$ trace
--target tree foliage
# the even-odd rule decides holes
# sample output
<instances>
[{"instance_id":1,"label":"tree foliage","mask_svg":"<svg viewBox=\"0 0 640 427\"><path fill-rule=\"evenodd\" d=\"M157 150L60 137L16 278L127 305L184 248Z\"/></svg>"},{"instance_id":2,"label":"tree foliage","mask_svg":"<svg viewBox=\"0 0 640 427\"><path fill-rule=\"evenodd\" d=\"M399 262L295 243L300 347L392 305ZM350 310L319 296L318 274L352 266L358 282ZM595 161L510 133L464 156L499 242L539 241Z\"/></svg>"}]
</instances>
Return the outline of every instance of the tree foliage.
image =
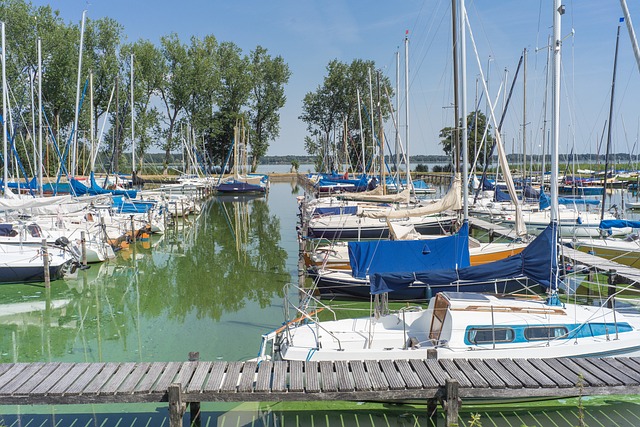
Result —
<instances>
[{"instance_id":1,"label":"tree foliage","mask_svg":"<svg viewBox=\"0 0 640 427\"><path fill-rule=\"evenodd\" d=\"M266 47L258 46L248 54L231 41L218 41L213 34L184 38L173 33L162 36L158 45L146 40L124 43L124 26L109 17L95 20L88 18L85 23L82 70L80 76L82 94L78 135L85 171L89 164L90 143L100 137L103 122L108 123L100 147L103 168L119 169L121 165L140 170L143 156L155 146L165 152L165 167L171 158L171 153L184 146L211 164L222 164L232 146L233 130L237 120L243 118L250 128L249 139L253 169L266 153L270 144L280 135L280 111L285 103L284 88L290 77L289 67L281 56L271 56ZM22 138L21 157L34 150L28 147L34 140L35 107L31 100L38 84L36 42L39 37L42 41L42 88L46 130L46 166L49 173L56 171L68 146L73 129L80 37L80 21L65 23L51 6L36 7L23 0L6 0L0 3L0 20L6 22L8 82L12 95L10 108L14 117L22 117L11 131ZM132 148L131 131L132 113L134 118L134 131L137 165L131 165L124 153ZM134 70L133 106L130 98L132 65ZM90 74L93 88L87 88Z\"/></svg>"},{"instance_id":2,"label":"tree foliage","mask_svg":"<svg viewBox=\"0 0 640 427\"><path fill-rule=\"evenodd\" d=\"M487 123L486 116L480 111L475 111L468 114L467 119L468 150L469 162L474 163L477 154L477 165L484 165L484 146L488 147L487 150L490 150L494 140L491 134L491 125ZM439 136L441 139L440 143L443 151L446 155L451 157L453 164L454 156L454 128L450 127L446 127L440 130ZM481 148L480 144L485 133L486 128L486 135L484 144ZM459 125L459 129L463 126L461 117Z\"/></svg>"},{"instance_id":3,"label":"tree foliage","mask_svg":"<svg viewBox=\"0 0 640 427\"><path fill-rule=\"evenodd\" d=\"M347 153L348 159L342 159L354 165L367 166L378 143L377 134L380 127L378 109L379 107L383 121L389 117L390 111L386 96L393 96L393 89L389 79L376 69L374 62L357 59L348 64L333 59L327 66L327 73L322 84L315 91L306 94L303 101L303 113L299 118L307 124L307 129L310 134L305 140L305 147L308 153L319 157L316 166L324 164L324 169L333 169L336 165L338 153ZM363 139L365 143L367 160L361 157ZM362 133L360 129L360 114L364 123ZM358 111L358 93L360 98L361 112ZM373 103L375 112L368 108ZM371 86L369 77L371 74Z\"/></svg>"}]
</instances>

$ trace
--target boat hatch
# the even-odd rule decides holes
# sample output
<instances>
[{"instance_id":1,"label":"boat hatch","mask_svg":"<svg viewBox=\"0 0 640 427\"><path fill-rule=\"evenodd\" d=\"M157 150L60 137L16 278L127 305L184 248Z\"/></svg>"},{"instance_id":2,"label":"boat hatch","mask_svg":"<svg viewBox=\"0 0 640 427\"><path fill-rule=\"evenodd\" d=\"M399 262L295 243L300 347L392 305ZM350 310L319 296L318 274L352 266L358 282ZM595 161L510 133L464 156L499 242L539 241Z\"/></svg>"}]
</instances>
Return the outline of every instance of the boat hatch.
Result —
<instances>
[{"instance_id":1,"label":"boat hatch","mask_svg":"<svg viewBox=\"0 0 640 427\"><path fill-rule=\"evenodd\" d=\"M434 303L432 319L430 332L429 337L432 341L432 342L437 343L440 339L442 328L445 321L448 310L450 306L450 301L445 297L444 292L441 292L436 295Z\"/></svg>"}]
</instances>

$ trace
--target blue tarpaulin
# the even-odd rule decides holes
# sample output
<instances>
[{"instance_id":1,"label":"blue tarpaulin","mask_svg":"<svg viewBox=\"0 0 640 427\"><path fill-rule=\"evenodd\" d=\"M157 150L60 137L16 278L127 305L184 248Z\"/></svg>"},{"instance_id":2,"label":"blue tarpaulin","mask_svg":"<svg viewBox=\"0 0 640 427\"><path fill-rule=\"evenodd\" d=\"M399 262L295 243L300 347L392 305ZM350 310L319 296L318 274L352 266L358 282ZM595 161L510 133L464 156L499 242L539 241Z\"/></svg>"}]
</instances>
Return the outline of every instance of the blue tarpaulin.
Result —
<instances>
[{"instance_id":1,"label":"blue tarpaulin","mask_svg":"<svg viewBox=\"0 0 640 427\"><path fill-rule=\"evenodd\" d=\"M566 198L558 197L558 204L571 205L575 204L578 205L598 205L601 201L594 199L570 198ZM549 196L544 193L544 191L540 191L539 204L539 209L543 210L549 207L551 201Z\"/></svg>"},{"instance_id":2,"label":"blue tarpaulin","mask_svg":"<svg viewBox=\"0 0 640 427\"><path fill-rule=\"evenodd\" d=\"M363 279L375 273L387 273L418 270L449 269L466 267L470 265L468 242L468 223L464 223L458 234L435 239L415 240L381 241L349 242L349 255L353 278L354 277Z\"/></svg>"},{"instance_id":3,"label":"blue tarpaulin","mask_svg":"<svg viewBox=\"0 0 640 427\"><path fill-rule=\"evenodd\" d=\"M633 228L640 228L640 221L627 220L619 219L614 220L602 220L600 223L599 228L605 230L613 228L624 228L628 227Z\"/></svg>"},{"instance_id":4,"label":"blue tarpaulin","mask_svg":"<svg viewBox=\"0 0 640 427\"><path fill-rule=\"evenodd\" d=\"M495 262L458 269L452 269L413 271L390 273L377 273L372 275L370 281L370 294L378 294L406 288L416 281L432 286L440 286L458 282L470 283L504 279L512 279L522 277L527 277L546 287L550 287L554 280L557 264L557 236L556 223L550 225L520 253Z\"/></svg>"},{"instance_id":5,"label":"blue tarpaulin","mask_svg":"<svg viewBox=\"0 0 640 427\"><path fill-rule=\"evenodd\" d=\"M357 214L358 206L337 206L333 207L316 207L313 212L313 216L330 215L353 215Z\"/></svg>"}]
</instances>

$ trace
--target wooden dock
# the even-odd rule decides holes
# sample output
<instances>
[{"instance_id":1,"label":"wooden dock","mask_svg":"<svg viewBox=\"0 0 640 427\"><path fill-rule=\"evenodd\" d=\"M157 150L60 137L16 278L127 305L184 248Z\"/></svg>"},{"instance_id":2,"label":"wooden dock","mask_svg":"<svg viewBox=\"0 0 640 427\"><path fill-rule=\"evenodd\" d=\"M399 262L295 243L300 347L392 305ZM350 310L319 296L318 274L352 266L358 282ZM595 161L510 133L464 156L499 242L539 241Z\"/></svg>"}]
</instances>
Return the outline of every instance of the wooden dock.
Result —
<instances>
[{"instance_id":1,"label":"wooden dock","mask_svg":"<svg viewBox=\"0 0 640 427\"><path fill-rule=\"evenodd\" d=\"M0 405L129 403L142 402L168 402L170 427L182 426L182 420L188 405L192 421L199 426L200 402L257 402L342 400L347 401L425 401L430 418L435 422L438 402L443 405L448 425L458 421L458 409L463 400L525 399L546 397L559 398L572 396L640 394L640 358L588 358L584 359L450 359L312 362L212 362L206 361L131 363L31 363L0 364Z\"/></svg>"},{"instance_id":2,"label":"wooden dock","mask_svg":"<svg viewBox=\"0 0 640 427\"><path fill-rule=\"evenodd\" d=\"M469 223L472 228L479 229L484 231L488 233L490 241L493 241L494 237L499 237L514 240L518 237L516 234L514 229L497 224L475 217L471 216L469 219Z\"/></svg>"},{"instance_id":3,"label":"wooden dock","mask_svg":"<svg viewBox=\"0 0 640 427\"><path fill-rule=\"evenodd\" d=\"M610 284L630 284L628 285L640 284L640 270L635 268L612 261L604 258L593 255L565 246L562 246L560 255L565 262L569 261L575 264L582 264L599 272L607 273L611 275L610 280Z\"/></svg>"}]
</instances>

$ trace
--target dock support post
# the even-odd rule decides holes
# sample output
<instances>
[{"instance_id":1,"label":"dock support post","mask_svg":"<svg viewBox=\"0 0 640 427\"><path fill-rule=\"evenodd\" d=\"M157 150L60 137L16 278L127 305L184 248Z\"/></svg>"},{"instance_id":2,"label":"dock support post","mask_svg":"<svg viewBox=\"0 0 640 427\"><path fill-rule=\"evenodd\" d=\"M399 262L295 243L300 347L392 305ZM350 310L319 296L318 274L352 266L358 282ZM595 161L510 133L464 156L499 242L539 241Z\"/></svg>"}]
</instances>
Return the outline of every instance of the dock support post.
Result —
<instances>
[{"instance_id":1,"label":"dock support post","mask_svg":"<svg viewBox=\"0 0 640 427\"><path fill-rule=\"evenodd\" d=\"M201 402L189 402L190 416L190 427L201 427ZM198 352L189 352L189 361L199 361L200 357Z\"/></svg>"},{"instance_id":2,"label":"dock support post","mask_svg":"<svg viewBox=\"0 0 640 427\"><path fill-rule=\"evenodd\" d=\"M459 394L459 384L457 380L448 378L445 383L445 397L444 406L446 422L446 427L458 426L458 413L460 405Z\"/></svg>"},{"instance_id":3,"label":"dock support post","mask_svg":"<svg viewBox=\"0 0 640 427\"><path fill-rule=\"evenodd\" d=\"M613 309L613 298L610 298L615 294L616 290L616 270L614 269L610 269L607 274L608 278L608 293L607 308Z\"/></svg>"},{"instance_id":4,"label":"dock support post","mask_svg":"<svg viewBox=\"0 0 640 427\"><path fill-rule=\"evenodd\" d=\"M41 249L42 253L44 270L44 278L45 286L47 289L50 285L50 275L49 258L48 253L47 240L46 239L42 239L42 245Z\"/></svg>"},{"instance_id":5,"label":"dock support post","mask_svg":"<svg viewBox=\"0 0 640 427\"><path fill-rule=\"evenodd\" d=\"M172 383L168 388L169 414L169 427L182 427L182 420L185 410L185 405L182 401L182 392L180 384Z\"/></svg>"},{"instance_id":6,"label":"dock support post","mask_svg":"<svg viewBox=\"0 0 640 427\"><path fill-rule=\"evenodd\" d=\"M85 231L81 231L81 258L82 266L85 267L87 266L87 257L86 244L86 240Z\"/></svg>"}]
</instances>

